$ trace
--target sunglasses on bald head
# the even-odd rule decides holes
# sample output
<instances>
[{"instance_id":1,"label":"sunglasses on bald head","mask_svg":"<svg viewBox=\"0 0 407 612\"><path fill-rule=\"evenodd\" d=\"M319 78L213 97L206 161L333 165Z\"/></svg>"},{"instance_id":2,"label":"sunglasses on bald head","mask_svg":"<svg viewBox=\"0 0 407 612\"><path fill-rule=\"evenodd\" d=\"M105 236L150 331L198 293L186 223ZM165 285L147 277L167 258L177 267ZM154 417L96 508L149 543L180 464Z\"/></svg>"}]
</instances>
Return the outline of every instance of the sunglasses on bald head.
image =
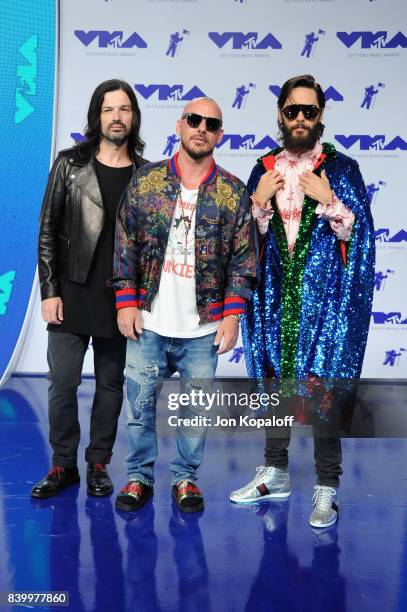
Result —
<instances>
[{"instance_id":1,"label":"sunglasses on bald head","mask_svg":"<svg viewBox=\"0 0 407 612\"><path fill-rule=\"evenodd\" d=\"M222 120L218 118L210 117L206 117L196 113L186 113L182 115L181 119L186 119L188 125L193 128L197 128L204 119L207 131L213 133L217 132L222 126Z\"/></svg>"},{"instance_id":2,"label":"sunglasses on bald head","mask_svg":"<svg viewBox=\"0 0 407 612\"><path fill-rule=\"evenodd\" d=\"M316 119L321 111L318 107L314 105L298 104L292 104L294 105L289 105L281 109L281 111L287 120L295 120L301 111L305 119L310 120Z\"/></svg>"}]
</instances>

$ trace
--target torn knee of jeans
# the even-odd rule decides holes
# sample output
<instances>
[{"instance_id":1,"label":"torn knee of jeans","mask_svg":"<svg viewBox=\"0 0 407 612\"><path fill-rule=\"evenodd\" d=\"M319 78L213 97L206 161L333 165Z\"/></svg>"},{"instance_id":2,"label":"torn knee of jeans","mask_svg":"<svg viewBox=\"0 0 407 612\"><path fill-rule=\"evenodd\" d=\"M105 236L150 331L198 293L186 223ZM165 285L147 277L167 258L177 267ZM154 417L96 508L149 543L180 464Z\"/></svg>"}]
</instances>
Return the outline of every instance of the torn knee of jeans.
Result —
<instances>
[{"instance_id":1,"label":"torn knee of jeans","mask_svg":"<svg viewBox=\"0 0 407 612\"><path fill-rule=\"evenodd\" d=\"M151 375L151 374L157 377L159 373L159 361L152 361L144 365L144 370L142 365L139 363L133 363L128 359L126 363L126 368L133 370L137 370L142 376L143 372L146 374Z\"/></svg>"},{"instance_id":2,"label":"torn knee of jeans","mask_svg":"<svg viewBox=\"0 0 407 612\"><path fill-rule=\"evenodd\" d=\"M154 417L155 405L154 398L148 398L147 400L143 401L134 402L128 401L126 406L128 407L127 412L128 422L136 422L140 423L144 421L149 420Z\"/></svg>"},{"instance_id":3,"label":"torn knee of jeans","mask_svg":"<svg viewBox=\"0 0 407 612\"><path fill-rule=\"evenodd\" d=\"M159 374L159 367L158 362L151 362L153 363L146 364L144 368L144 371L147 376L147 377L151 377L158 378Z\"/></svg>"}]
</instances>

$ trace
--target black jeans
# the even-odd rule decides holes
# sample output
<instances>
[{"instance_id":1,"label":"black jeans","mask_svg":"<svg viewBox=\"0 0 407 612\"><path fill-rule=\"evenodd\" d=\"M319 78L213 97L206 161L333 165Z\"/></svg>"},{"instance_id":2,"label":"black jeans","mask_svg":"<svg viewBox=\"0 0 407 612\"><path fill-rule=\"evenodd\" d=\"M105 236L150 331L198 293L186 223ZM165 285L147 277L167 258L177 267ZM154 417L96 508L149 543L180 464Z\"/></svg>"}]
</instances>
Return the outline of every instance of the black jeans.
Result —
<instances>
[{"instance_id":1,"label":"black jeans","mask_svg":"<svg viewBox=\"0 0 407 612\"><path fill-rule=\"evenodd\" d=\"M335 487L339 487L339 476L343 473L341 466L342 459L341 442L340 437L316 437L314 431L314 455L317 477L317 481L319 485ZM286 428L286 433L287 437L279 438L267 437L265 451L265 465L281 468L286 468L288 465L288 449L290 441L291 428Z\"/></svg>"},{"instance_id":2,"label":"black jeans","mask_svg":"<svg viewBox=\"0 0 407 612\"><path fill-rule=\"evenodd\" d=\"M78 416L77 390L80 383L84 357L90 341L89 336L60 332L48 331L48 359L50 383L48 394L49 408L49 440L53 450L52 464L66 467L75 467L77 463L77 453L80 437L80 427ZM90 443L85 452L85 461L92 463L109 463L117 431L117 425L123 399L123 391L126 342L125 337L118 336L112 338L92 337L96 386L92 407L90 427Z\"/></svg>"}]
</instances>

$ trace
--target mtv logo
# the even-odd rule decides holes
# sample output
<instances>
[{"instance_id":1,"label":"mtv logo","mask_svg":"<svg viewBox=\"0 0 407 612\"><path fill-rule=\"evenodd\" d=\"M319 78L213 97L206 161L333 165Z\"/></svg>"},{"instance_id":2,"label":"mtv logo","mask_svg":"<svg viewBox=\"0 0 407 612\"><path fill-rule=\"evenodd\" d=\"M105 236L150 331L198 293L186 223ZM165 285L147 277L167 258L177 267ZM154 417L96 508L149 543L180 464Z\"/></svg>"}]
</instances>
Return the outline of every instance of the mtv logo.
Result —
<instances>
[{"instance_id":1,"label":"mtv logo","mask_svg":"<svg viewBox=\"0 0 407 612\"><path fill-rule=\"evenodd\" d=\"M98 47L101 48L114 47L119 48L132 48L136 47L141 48L147 48L147 42L136 32L132 33L127 39L123 40L124 35L123 31L115 31L111 32L99 30L91 30L87 32L82 30L76 30L73 32L83 45L87 47L96 40L98 41Z\"/></svg>"},{"instance_id":2,"label":"mtv logo","mask_svg":"<svg viewBox=\"0 0 407 612\"><path fill-rule=\"evenodd\" d=\"M339 134L334 136L339 144L348 150L358 143L359 145L359 150L363 151L372 150L378 150L391 151L399 150L406 151L407 149L407 142L399 136L395 137L386 144L386 135L380 135L371 136L367 135L350 135L348 136Z\"/></svg>"},{"instance_id":3,"label":"mtv logo","mask_svg":"<svg viewBox=\"0 0 407 612\"><path fill-rule=\"evenodd\" d=\"M406 325L407 323L407 318L402 319L401 312L393 312L385 313L376 311L371 313L373 319L373 323L377 325L378 324Z\"/></svg>"},{"instance_id":4,"label":"mtv logo","mask_svg":"<svg viewBox=\"0 0 407 612\"><path fill-rule=\"evenodd\" d=\"M337 102L341 102L344 100L344 96L335 88L332 86L328 86L324 93L327 102L331 100ZM277 85L269 85L269 90L278 98L281 92L281 87Z\"/></svg>"},{"instance_id":5,"label":"mtv logo","mask_svg":"<svg viewBox=\"0 0 407 612\"><path fill-rule=\"evenodd\" d=\"M375 231L376 241L379 242L385 242L396 243L407 242L407 230L400 230L390 237L390 230L387 228L381 228Z\"/></svg>"},{"instance_id":6,"label":"mtv logo","mask_svg":"<svg viewBox=\"0 0 407 612\"><path fill-rule=\"evenodd\" d=\"M215 44L220 49L224 47L229 43L232 42L232 48L236 50L247 49L260 49L264 50L269 48L276 49L281 49L282 46L279 40L271 33L266 34L262 39L258 40L259 36L258 32L250 32L246 34L239 32L226 32L222 33L214 32L209 32L208 36Z\"/></svg>"},{"instance_id":7,"label":"mtv logo","mask_svg":"<svg viewBox=\"0 0 407 612\"><path fill-rule=\"evenodd\" d=\"M389 236L390 232L388 228L381 228L383 229L376 230L375 233L376 241L381 242L388 242L389 240Z\"/></svg>"},{"instance_id":8,"label":"mtv logo","mask_svg":"<svg viewBox=\"0 0 407 612\"><path fill-rule=\"evenodd\" d=\"M384 31L373 32L365 31L358 31L349 33L341 31L336 33L339 40L348 48L352 47L354 45L359 41L362 49L377 48L381 48L394 49L398 47L407 48L407 37L400 31L388 40L388 32Z\"/></svg>"},{"instance_id":9,"label":"mtv logo","mask_svg":"<svg viewBox=\"0 0 407 612\"><path fill-rule=\"evenodd\" d=\"M10 271L0 276L0 315L5 315L7 311L7 305L12 293L13 286L13 282L15 278L15 271Z\"/></svg>"},{"instance_id":10,"label":"mtv logo","mask_svg":"<svg viewBox=\"0 0 407 612\"><path fill-rule=\"evenodd\" d=\"M256 150L271 149L277 147L278 145L271 137L267 135L258 140L254 134L239 135L237 134L224 134L220 143L215 147L220 148L225 147L228 143L230 150Z\"/></svg>"},{"instance_id":11,"label":"mtv logo","mask_svg":"<svg viewBox=\"0 0 407 612\"><path fill-rule=\"evenodd\" d=\"M135 91L145 99L148 99L157 93L159 101L176 100L188 101L200 97L205 97L206 95L199 87L195 85L190 89L184 93L184 85L180 84L173 85L157 84L146 85L140 84L135 84L134 87Z\"/></svg>"}]
</instances>

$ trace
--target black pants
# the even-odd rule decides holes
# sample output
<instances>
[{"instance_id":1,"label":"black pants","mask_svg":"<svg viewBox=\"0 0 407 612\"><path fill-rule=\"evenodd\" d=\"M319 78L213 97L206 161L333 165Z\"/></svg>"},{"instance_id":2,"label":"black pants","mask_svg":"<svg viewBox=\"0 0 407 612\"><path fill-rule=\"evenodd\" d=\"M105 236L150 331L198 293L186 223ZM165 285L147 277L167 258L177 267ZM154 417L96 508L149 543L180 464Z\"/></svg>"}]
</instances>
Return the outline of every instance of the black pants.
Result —
<instances>
[{"instance_id":1,"label":"black pants","mask_svg":"<svg viewBox=\"0 0 407 612\"><path fill-rule=\"evenodd\" d=\"M339 437L316 437L314 431L314 455L317 477L317 481L319 485L335 487L339 487L339 477L342 473L341 464L342 460L341 441ZM281 468L286 468L288 465L288 449L290 441L291 429L287 427L286 432L288 437L280 438L267 437L265 451L265 465Z\"/></svg>"},{"instance_id":2,"label":"black pants","mask_svg":"<svg viewBox=\"0 0 407 612\"><path fill-rule=\"evenodd\" d=\"M47 356L50 373L50 383L48 395L49 405L49 438L53 451L52 464L66 467L75 467L77 463L77 453L80 437L80 427L78 416L77 390L80 383L84 357L90 341L89 336L60 332L49 331ZM123 391L126 341L124 337L119 336L112 338L92 337L96 388L92 407L90 427L90 445L86 448L85 461L92 463L109 463L117 431L117 425L123 399Z\"/></svg>"}]
</instances>

